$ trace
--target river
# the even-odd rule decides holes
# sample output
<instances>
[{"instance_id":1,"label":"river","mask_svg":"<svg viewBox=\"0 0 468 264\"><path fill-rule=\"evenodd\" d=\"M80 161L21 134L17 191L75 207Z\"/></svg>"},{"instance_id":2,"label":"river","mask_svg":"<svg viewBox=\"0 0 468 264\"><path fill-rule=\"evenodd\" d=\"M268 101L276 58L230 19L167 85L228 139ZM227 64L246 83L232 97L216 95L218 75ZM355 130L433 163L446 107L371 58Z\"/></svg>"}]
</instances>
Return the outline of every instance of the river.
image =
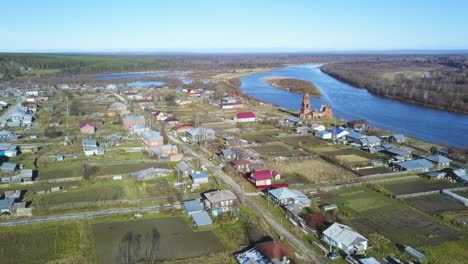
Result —
<instances>
[{"instance_id":1,"label":"river","mask_svg":"<svg viewBox=\"0 0 468 264\"><path fill-rule=\"evenodd\" d=\"M301 65L291 66L282 69L241 77L241 88L243 92L268 103L278 105L284 108L295 110L300 110L302 95L275 88L262 81L262 77L277 76L295 78L310 81L316 85L323 95L321 99L311 98L312 108L318 109L322 103L331 105L335 116L349 120L358 119L366 119L370 125L401 133L433 143L439 143L457 147L468 146L468 115L449 112L383 98L372 95L366 89L359 89L337 80L321 71L318 64Z\"/></svg>"}]
</instances>

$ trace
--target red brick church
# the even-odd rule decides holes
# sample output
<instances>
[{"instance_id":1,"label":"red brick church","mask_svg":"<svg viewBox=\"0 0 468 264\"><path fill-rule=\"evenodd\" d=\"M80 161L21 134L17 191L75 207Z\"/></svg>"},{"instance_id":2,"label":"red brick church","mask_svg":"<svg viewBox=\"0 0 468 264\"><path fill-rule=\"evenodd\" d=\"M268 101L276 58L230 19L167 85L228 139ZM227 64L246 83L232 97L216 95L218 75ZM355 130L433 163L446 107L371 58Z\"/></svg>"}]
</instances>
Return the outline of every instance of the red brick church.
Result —
<instances>
[{"instance_id":1,"label":"red brick church","mask_svg":"<svg viewBox=\"0 0 468 264\"><path fill-rule=\"evenodd\" d=\"M329 105L322 105L318 111L315 109L311 109L310 101L310 97L309 93L305 93L303 97L302 103L301 106L301 112L299 116L302 119L308 119L329 118L333 118L333 114L332 107Z\"/></svg>"}]
</instances>

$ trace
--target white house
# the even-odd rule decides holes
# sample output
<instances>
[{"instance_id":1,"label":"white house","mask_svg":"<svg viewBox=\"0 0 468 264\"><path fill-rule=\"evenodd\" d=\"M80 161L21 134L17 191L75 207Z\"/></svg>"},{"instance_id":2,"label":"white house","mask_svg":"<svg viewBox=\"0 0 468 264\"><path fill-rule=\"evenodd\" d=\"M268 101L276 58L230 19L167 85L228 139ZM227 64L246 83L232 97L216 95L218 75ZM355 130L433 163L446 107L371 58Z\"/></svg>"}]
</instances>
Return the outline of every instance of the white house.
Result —
<instances>
[{"instance_id":1,"label":"white house","mask_svg":"<svg viewBox=\"0 0 468 264\"><path fill-rule=\"evenodd\" d=\"M337 248L348 254L361 254L367 249L368 245L368 241L365 237L358 233L354 231L349 227L345 225L339 223L335 223L323 231L322 237L323 241L324 241L332 246Z\"/></svg>"},{"instance_id":2,"label":"white house","mask_svg":"<svg viewBox=\"0 0 468 264\"><path fill-rule=\"evenodd\" d=\"M311 130L318 131L322 131L326 129L324 125L318 123L314 123L309 126L313 129Z\"/></svg>"},{"instance_id":3,"label":"white house","mask_svg":"<svg viewBox=\"0 0 468 264\"><path fill-rule=\"evenodd\" d=\"M315 134L316 137L323 139L331 139L332 137L332 133L328 131L324 130L320 131L317 131Z\"/></svg>"},{"instance_id":4,"label":"white house","mask_svg":"<svg viewBox=\"0 0 468 264\"><path fill-rule=\"evenodd\" d=\"M95 139L89 139L86 138L82 139L83 150L86 156L98 155L102 155L104 154L104 150L102 147L98 147Z\"/></svg>"}]
</instances>

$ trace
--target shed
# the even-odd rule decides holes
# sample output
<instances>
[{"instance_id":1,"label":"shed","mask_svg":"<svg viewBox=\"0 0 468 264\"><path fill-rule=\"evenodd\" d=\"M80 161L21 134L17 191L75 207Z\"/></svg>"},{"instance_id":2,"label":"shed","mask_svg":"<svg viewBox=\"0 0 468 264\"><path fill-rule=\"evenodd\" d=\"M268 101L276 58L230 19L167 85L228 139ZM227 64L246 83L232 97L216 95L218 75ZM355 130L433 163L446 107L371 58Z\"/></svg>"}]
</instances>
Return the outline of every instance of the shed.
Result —
<instances>
[{"instance_id":1,"label":"shed","mask_svg":"<svg viewBox=\"0 0 468 264\"><path fill-rule=\"evenodd\" d=\"M18 164L9 162L5 162L1 165L0 169L2 172L7 173L11 173L17 170L18 168Z\"/></svg>"},{"instance_id":2,"label":"shed","mask_svg":"<svg viewBox=\"0 0 468 264\"><path fill-rule=\"evenodd\" d=\"M202 211L204 212L198 212L191 215L191 217L194 222L198 228L207 227L211 226L213 224L212 220L209 215L206 211Z\"/></svg>"},{"instance_id":3,"label":"shed","mask_svg":"<svg viewBox=\"0 0 468 264\"><path fill-rule=\"evenodd\" d=\"M315 132L315 136L322 139L331 139L332 137L332 133L328 131L324 130L320 131Z\"/></svg>"},{"instance_id":4,"label":"shed","mask_svg":"<svg viewBox=\"0 0 468 264\"><path fill-rule=\"evenodd\" d=\"M193 183L197 183L201 184L208 183L208 174L206 172L203 172L199 173L194 173L190 175L193 181Z\"/></svg>"},{"instance_id":5,"label":"shed","mask_svg":"<svg viewBox=\"0 0 468 264\"><path fill-rule=\"evenodd\" d=\"M185 210L188 215L190 216L196 213L199 213L204 211L201 205L201 203L199 199L196 200L184 201L183 204Z\"/></svg>"}]
</instances>

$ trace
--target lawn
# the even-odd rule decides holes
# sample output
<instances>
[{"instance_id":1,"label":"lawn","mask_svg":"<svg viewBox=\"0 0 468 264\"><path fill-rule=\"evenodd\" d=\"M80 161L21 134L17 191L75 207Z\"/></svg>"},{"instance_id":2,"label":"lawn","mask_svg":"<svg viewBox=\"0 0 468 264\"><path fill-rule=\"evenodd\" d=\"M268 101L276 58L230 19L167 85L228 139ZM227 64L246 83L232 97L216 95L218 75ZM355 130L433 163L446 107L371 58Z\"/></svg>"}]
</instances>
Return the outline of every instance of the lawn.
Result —
<instances>
[{"instance_id":1,"label":"lawn","mask_svg":"<svg viewBox=\"0 0 468 264\"><path fill-rule=\"evenodd\" d=\"M261 144L266 143L276 142L278 140L273 137L273 134L263 133L245 133L240 135L241 137L250 142L253 142Z\"/></svg>"},{"instance_id":2,"label":"lawn","mask_svg":"<svg viewBox=\"0 0 468 264\"><path fill-rule=\"evenodd\" d=\"M41 264L56 261L52 263L94 263L94 251L92 237L85 225L79 222L52 222L54 223L27 225L22 225L11 227L2 227L0 230L0 258L2 263L36 263Z\"/></svg>"},{"instance_id":3,"label":"lawn","mask_svg":"<svg viewBox=\"0 0 468 264\"><path fill-rule=\"evenodd\" d=\"M186 258L191 258L218 252L225 250L222 244L218 237L211 231L192 231L189 225L182 218L176 217L164 218L139 220L120 222L102 223L93 225L96 244L96 248L98 263L114 263L119 256L118 252L120 241L127 232L133 232L143 236L155 229L160 233L161 241L160 247L157 258L163 260ZM142 246L144 248L144 240Z\"/></svg>"},{"instance_id":4,"label":"lawn","mask_svg":"<svg viewBox=\"0 0 468 264\"><path fill-rule=\"evenodd\" d=\"M397 195L415 193L422 192L452 188L461 187L462 185L455 183L451 183L444 180L430 180L420 179L420 180L395 183L385 184L384 187L389 190L393 193Z\"/></svg>"},{"instance_id":5,"label":"lawn","mask_svg":"<svg viewBox=\"0 0 468 264\"><path fill-rule=\"evenodd\" d=\"M389 206L391 201L386 197L374 191L364 187L354 187L330 192L326 193L332 197L327 199L327 202L331 202L337 204L341 208L345 208L352 211L354 215L359 215L359 214L369 210Z\"/></svg>"},{"instance_id":6,"label":"lawn","mask_svg":"<svg viewBox=\"0 0 468 264\"><path fill-rule=\"evenodd\" d=\"M96 166L97 170L96 175L105 175L124 174L128 174L134 172L152 167L165 168L169 168L169 163L149 162L143 162L139 163L118 164L106 165L102 165Z\"/></svg>"},{"instance_id":7,"label":"lawn","mask_svg":"<svg viewBox=\"0 0 468 264\"><path fill-rule=\"evenodd\" d=\"M38 169L38 180L56 179L61 178L78 177L82 177L83 173L83 168L81 163L67 164L63 164L54 166L40 167Z\"/></svg>"},{"instance_id":8,"label":"lawn","mask_svg":"<svg viewBox=\"0 0 468 264\"><path fill-rule=\"evenodd\" d=\"M107 180L105 181L100 181L80 182L76 188L65 188L58 192L43 194L40 195L31 193L26 196L26 200L32 200L32 206L52 206L67 203L93 202L110 200L123 199L127 196L124 189L124 185L123 181L115 181ZM56 184L56 186L60 186L60 184Z\"/></svg>"}]
</instances>

